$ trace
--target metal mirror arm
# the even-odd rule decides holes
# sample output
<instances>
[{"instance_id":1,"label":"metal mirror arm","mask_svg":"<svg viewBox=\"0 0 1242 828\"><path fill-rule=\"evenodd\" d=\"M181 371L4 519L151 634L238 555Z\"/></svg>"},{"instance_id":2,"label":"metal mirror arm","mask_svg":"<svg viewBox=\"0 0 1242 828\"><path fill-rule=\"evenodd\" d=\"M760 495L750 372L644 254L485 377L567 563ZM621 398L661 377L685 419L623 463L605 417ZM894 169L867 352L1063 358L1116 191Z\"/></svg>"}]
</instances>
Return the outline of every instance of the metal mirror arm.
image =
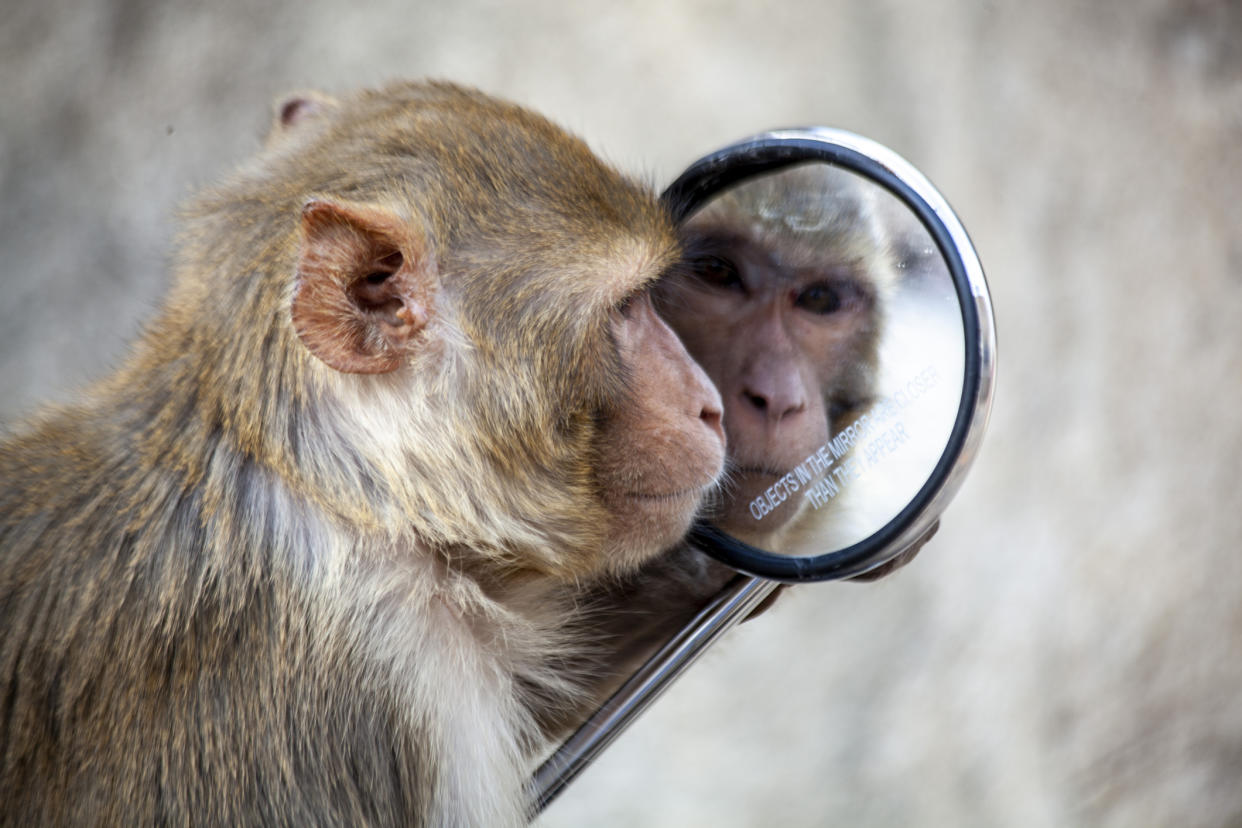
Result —
<instances>
[{"instance_id":1,"label":"metal mirror arm","mask_svg":"<svg viewBox=\"0 0 1242 828\"><path fill-rule=\"evenodd\" d=\"M649 659L536 771L531 781L532 817L541 812L583 770L725 632L750 615L780 584L775 581L740 574L723 589L680 631Z\"/></svg>"}]
</instances>

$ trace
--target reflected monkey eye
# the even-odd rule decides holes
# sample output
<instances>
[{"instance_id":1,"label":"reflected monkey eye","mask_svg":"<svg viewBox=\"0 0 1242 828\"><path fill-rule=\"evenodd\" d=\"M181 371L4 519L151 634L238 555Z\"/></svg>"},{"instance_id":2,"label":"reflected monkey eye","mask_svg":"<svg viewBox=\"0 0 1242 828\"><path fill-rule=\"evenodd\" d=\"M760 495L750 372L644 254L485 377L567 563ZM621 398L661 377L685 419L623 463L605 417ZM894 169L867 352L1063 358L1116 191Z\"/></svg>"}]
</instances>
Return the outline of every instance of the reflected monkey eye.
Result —
<instances>
[{"instance_id":1,"label":"reflected monkey eye","mask_svg":"<svg viewBox=\"0 0 1242 828\"><path fill-rule=\"evenodd\" d=\"M825 282L819 282L808 286L798 293L794 300L794 306L818 315L827 315L840 310L844 302L840 291L834 286Z\"/></svg>"},{"instance_id":2,"label":"reflected monkey eye","mask_svg":"<svg viewBox=\"0 0 1242 828\"><path fill-rule=\"evenodd\" d=\"M835 280L831 281L813 282L800 290L793 298L794 307L819 316L826 316L860 306L866 306L871 300L866 288L851 280Z\"/></svg>"},{"instance_id":3,"label":"reflected monkey eye","mask_svg":"<svg viewBox=\"0 0 1242 828\"><path fill-rule=\"evenodd\" d=\"M710 286L724 290L743 290L744 286L739 270L733 261L725 257L714 255L705 255L692 258L689 263L691 271L698 280Z\"/></svg>"}]
</instances>

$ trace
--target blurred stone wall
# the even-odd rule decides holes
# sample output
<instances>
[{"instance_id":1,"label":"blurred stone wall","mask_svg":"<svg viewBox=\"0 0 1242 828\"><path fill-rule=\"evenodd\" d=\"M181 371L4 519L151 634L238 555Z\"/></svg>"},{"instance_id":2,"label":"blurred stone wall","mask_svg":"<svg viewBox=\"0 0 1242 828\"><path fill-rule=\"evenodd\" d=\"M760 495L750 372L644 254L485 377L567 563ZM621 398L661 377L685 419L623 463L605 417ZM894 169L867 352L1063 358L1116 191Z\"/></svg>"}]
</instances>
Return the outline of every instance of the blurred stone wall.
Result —
<instances>
[{"instance_id":1,"label":"blurred stone wall","mask_svg":"<svg viewBox=\"0 0 1242 828\"><path fill-rule=\"evenodd\" d=\"M763 4L717 0L630 3L376 2L370 4L42 0L6 8L0 27L0 417L9 421L42 399L62 399L112 365L162 294L177 202L257 148L277 95L307 87L341 90L398 76L446 76L525 102L577 131L614 162L662 185L703 152L767 127L815 123L844 127L885 142L923 169L961 213L990 275L1000 330L1000 377L992 427L977 465L934 541L913 565L882 584L797 587L764 619L737 630L686 677L551 808L542 825L751 826L1221 826L1242 824L1242 231L1242 8L1230 0L987 1L841 0Z\"/></svg>"}]
</instances>

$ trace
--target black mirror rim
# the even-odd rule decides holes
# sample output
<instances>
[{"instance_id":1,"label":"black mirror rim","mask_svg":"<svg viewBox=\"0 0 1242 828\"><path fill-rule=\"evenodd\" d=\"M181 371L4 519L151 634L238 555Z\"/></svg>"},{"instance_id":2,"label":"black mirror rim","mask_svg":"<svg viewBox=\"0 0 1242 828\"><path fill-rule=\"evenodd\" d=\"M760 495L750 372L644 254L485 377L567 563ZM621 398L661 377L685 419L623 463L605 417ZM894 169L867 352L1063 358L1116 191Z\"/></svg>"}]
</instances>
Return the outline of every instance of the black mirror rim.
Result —
<instances>
[{"instance_id":1,"label":"black mirror rim","mask_svg":"<svg viewBox=\"0 0 1242 828\"><path fill-rule=\"evenodd\" d=\"M746 139L703 157L685 170L660 197L678 224L715 195L751 176L810 161L826 162L858 174L882 186L910 208L930 234L945 261L957 293L962 314L966 361L959 410L944 451L924 485L901 511L874 534L846 548L809 557L773 554L745 543L704 522L696 524L689 537L708 554L733 568L756 576L790 583L841 579L858 575L889 562L903 552L937 519L960 484L978 446L990 412L995 366L995 337L990 301L981 265L961 223L938 191L910 164L882 145L845 131L818 127L774 131Z\"/></svg>"}]
</instances>

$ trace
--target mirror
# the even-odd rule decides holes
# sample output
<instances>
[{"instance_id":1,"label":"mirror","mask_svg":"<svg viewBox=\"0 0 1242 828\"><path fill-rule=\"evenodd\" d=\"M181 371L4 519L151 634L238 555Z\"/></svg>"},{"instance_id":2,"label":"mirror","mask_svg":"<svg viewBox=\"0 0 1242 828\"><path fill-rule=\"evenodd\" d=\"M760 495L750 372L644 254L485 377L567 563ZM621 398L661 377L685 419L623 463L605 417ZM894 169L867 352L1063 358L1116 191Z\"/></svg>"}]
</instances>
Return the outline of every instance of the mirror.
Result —
<instances>
[{"instance_id":1,"label":"mirror","mask_svg":"<svg viewBox=\"0 0 1242 828\"><path fill-rule=\"evenodd\" d=\"M721 391L730 454L726 481L694 535L709 553L750 574L792 582L854 576L894 559L933 525L960 482L985 424L991 396L994 344L990 305L981 268L964 232L943 199L912 167L878 145L847 133L820 129L770 133L715 153L692 166L664 195L679 220L687 252L685 265L656 286L657 307Z\"/></svg>"}]
</instances>

